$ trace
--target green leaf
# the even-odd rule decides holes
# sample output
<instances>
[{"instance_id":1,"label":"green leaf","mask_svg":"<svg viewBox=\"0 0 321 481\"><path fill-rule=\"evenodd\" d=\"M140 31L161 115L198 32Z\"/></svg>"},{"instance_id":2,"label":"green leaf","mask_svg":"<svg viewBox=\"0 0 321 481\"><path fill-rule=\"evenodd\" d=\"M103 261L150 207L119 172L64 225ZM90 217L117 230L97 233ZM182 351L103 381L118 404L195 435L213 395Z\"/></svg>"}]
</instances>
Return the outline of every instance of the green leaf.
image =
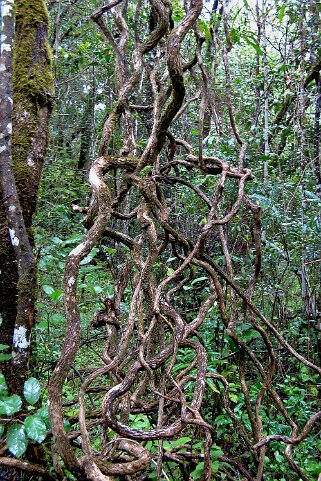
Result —
<instances>
[{"instance_id":1,"label":"green leaf","mask_svg":"<svg viewBox=\"0 0 321 481\"><path fill-rule=\"evenodd\" d=\"M260 338L261 336L261 334L257 331L253 329L250 329L242 333L242 339L246 342L256 338Z\"/></svg>"},{"instance_id":2,"label":"green leaf","mask_svg":"<svg viewBox=\"0 0 321 481\"><path fill-rule=\"evenodd\" d=\"M198 464L196 468L191 474L192 479L196 480L200 479L201 476L204 469L204 462L202 462Z\"/></svg>"},{"instance_id":3,"label":"green leaf","mask_svg":"<svg viewBox=\"0 0 321 481\"><path fill-rule=\"evenodd\" d=\"M34 378L30 378L25 382L24 387L24 396L28 403L33 405L34 404L39 400L41 392L41 386L38 380Z\"/></svg>"},{"instance_id":4,"label":"green leaf","mask_svg":"<svg viewBox=\"0 0 321 481\"><path fill-rule=\"evenodd\" d=\"M263 52L259 45L252 40L246 35L243 32L242 37L246 43L256 50L256 51L259 55L263 55Z\"/></svg>"},{"instance_id":5,"label":"green leaf","mask_svg":"<svg viewBox=\"0 0 321 481\"><path fill-rule=\"evenodd\" d=\"M192 439L189 437L183 437L171 442L172 447L176 447L189 443Z\"/></svg>"},{"instance_id":6,"label":"green leaf","mask_svg":"<svg viewBox=\"0 0 321 481\"><path fill-rule=\"evenodd\" d=\"M318 196L312 192L307 190L304 191L304 192L306 196L312 200L319 202L318 201L320 200Z\"/></svg>"},{"instance_id":7,"label":"green leaf","mask_svg":"<svg viewBox=\"0 0 321 481\"><path fill-rule=\"evenodd\" d=\"M62 290L57 290L53 292L50 295L51 299L55 300L53 301L60 299L62 295Z\"/></svg>"},{"instance_id":8,"label":"green leaf","mask_svg":"<svg viewBox=\"0 0 321 481\"><path fill-rule=\"evenodd\" d=\"M94 289L95 294L99 294L103 292L103 288L100 286L93 286L93 291Z\"/></svg>"},{"instance_id":9,"label":"green leaf","mask_svg":"<svg viewBox=\"0 0 321 481\"><path fill-rule=\"evenodd\" d=\"M44 321L37 322L37 331L38 329L41 330L47 330L48 328L48 320L42 320Z\"/></svg>"},{"instance_id":10,"label":"green leaf","mask_svg":"<svg viewBox=\"0 0 321 481\"><path fill-rule=\"evenodd\" d=\"M284 18L286 5L284 3L280 9L278 16L279 21L282 22L283 18Z\"/></svg>"},{"instance_id":11,"label":"green leaf","mask_svg":"<svg viewBox=\"0 0 321 481\"><path fill-rule=\"evenodd\" d=\"M63 242L60 238L56 237L53 237L51 240L54 244L59 245L57 244L62 244Z\"/></svg>"},{"instance_id":12,"label":"green leaf","mask_svg":"<svg viewBox=\"0 0 321 481\"><path fill-rule=\"evenodd\" d=\"M218 445L215 445L211 447L211 459L216 461L218 457L224 454L222 450Z\"/></svg>"},{"instance_id":13,"label":"green leaf","mask_svg":"<svg viewBox=\"0 0 321 481\"><path fill-rule=\"evenodd\" d=\"M9 345L1 344L0 345L0 351L3 350L5 350L9 348L10 346Z\"/></svg>"},{"instance_id":14,"label":"green leaf","mask_svg":"<svg viewBox=\"0 0 321 481\"><path fill-rule=\"evenodd\" d=\"M234 28L231 28L230 33L230 38L233 44L234 44L238 43L240 38L240 34L238 30Z\"/></svg>"},{"instance_id":15,"label":"green leaf","mask_svg":"<svg viewBox=\"0 0 321 481\"><path fill-rule=\"evenodd\" d=\"M204 277L201 277L194 279L191 283L192 286L193 284L209 279L205 276L202 276Z\"/></svg>"},{"instance_id":16,"label":"green leaf","mask_svg":"<svg viewBox=\"0 0 321 481\"><path fill-rule=\"evenodd\" d=\"M42 288L47 295L51 296L52 293L56 291L55 290L52 286L48 285L43 285Z\"/></svg>"},{"instance_id":17,"label":"green leaf","mask_svg":"<svg viewBox=\"0 0 321 481\"><path fill-rule=\"evenodd\" d=\"M1 438L4 432L4 427L1 423L0 426L0 436Z\"/></svg>"},{"instance_id":18,"label":"green leaf","mask_svg":"<svg viewBox=\"0 0 321 481\"><path fill-rule=\"evenodd\" d=\"M24 430L24 425L14 424L8 430L6 442L9 450L13 455L17 457L21 457L24 453L27 447L27 441Z\"/></svg>"},{"instance_id":19,"label":"green leaf","mask_svg":"<svg viewBox=\"0 0 321 481\"><path fill-rule=\"evenodd\" d=\"M163 449L166 451L170 450L171 448L172 450L172 446L170 442L165 440L163 442Z\"/></svg>"},{"instance_id":20,"label":"green leaf","mask_svg":"<svg viewBox=\"0 0 321 481\"><path fill-rule=\"evenodd\" d=\"M12 358L12 354L5 354L1 353L0 356L0 362L6 361L11 359Z\"/></svg>"},{"instance_id":21,"label":"green leaf","mask_svg":"<svg viewBox=\"0 0 321 481\"><path fill-rule=\"evenodd\" d=\"M283 463L285 459L284 460L284 456L279 453L279 451L277 451L274 453L275 459L278 461L276 462Z\"/></svg>"},{"instance_id":22,"label":"green leaf","mask_svg":"<svg viewBox=\"0 0 321 481\"><path fill-rule=\"evenodd\" d=\"M220 467L220 465L219 461L215 461L211 463L211 468L213 473L217 473Z\"/></svg>"},{"instance_id":23,"label":"green leaf","mask_svg":"<svg viewBox=\"0 0 321 481\"><path fill-rule=\"evenodd\" d=\"M212 380L208 380L207 378L206 383L209 387L210 387L213 392L220 393L219 389L215 386Z\"/></svg>"},{"instance_id":24,"label":"green leaf","mask_svg":"<svg viewBox=\"0 0 321 481\"><path fill-rule=\"evenodd\" d=\"M36 415L39 418L44 422L48 430L51 428L50 420L47 406L43 406L43 407L37 410Z\"/></svg>"},{"instance_id":25,"label":"green leaf","mask_svg":"<svg viewBox=\"0 0 321 481\"><path fill-rule=\"evenodd\" d=\"M47 428L45 424L40 417L39 417L35 414L36 415L28 416L25 420L25 432L27 433L28 437L40 443L45 439L47 432Z\"/></svg>"},{"instance_id":26,"label":"green leaf","mask_svg":"<svg viewBox=\"0 0 321 481\"><path fill-rule=\"evenodd\" d=\"M200 20L199 21L199 25L200 31L204 33L206 38L207 42L212 43L212 37L211 35L209 22L206 21L202 19Z\"/></svg>"},{"instance_id":27,"label":"green leaf","mask_svg":"<svg viewBox=\"0 0 321 481\"><path fill-rule=\"evenodd\" d=\"M8 391L8 390L4 375L1 372L0 375L0 395L7 395Z\"/></svg>"},{"instance_id":28,"label":"green leaf","mask_svg":"<svg viewBox=\"0 0 321 481\"><path fill-rule=\"evenodd\" d=\"M21 397L16 394L12 395L13 396L3 398L0 402L0 414L9 415L11 415L19 411L21 407L22 403Z\"/></svg>"},{"instance_id":29,"label":"green leaf","mask_svg":"<svg viewBox=\"0 0 321 481\"><path fill-rule=\"evenodd\" d=\"M239 398L236 394L232 393L229 393L229 399L233 402L235 403L238 402Z\"/></svg>"},{"instance_id":30,"label":"green leaf","mask_svg":"<svg viewBox=\"0 0 321 481\"><path fill-rule=\"evenodd\" d=\"M97 248L93 248L90 252L80 263L80 265L85 265L90 263L99 251L99 249Z\"/></svg>"}]
</instances>

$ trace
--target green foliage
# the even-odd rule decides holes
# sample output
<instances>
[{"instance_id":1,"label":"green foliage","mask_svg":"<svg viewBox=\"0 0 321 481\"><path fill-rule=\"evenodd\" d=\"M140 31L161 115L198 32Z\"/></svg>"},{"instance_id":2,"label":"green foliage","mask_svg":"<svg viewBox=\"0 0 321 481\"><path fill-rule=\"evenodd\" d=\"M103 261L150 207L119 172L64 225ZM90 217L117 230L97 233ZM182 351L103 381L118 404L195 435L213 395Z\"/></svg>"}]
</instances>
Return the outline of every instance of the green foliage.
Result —
<instances>
[{"instance_id":1,"label":"green foliage","mask_svg":"<svg viewBox=\"0 0 321 481\"><path fill-rule=\"evenodd\" d=\"M44 441L50 428L48 412L48 408L45 406L38 409L31 415L24 418L19 419L20 414L23 407L23 400L16 394L7 397L8 391L4 376L0 373L0 414L13 417L16 421L18 418L20 423L10 423L6 432L6 425L0 423L0 436L6 435L6 443L11 454L19 458L25 453L29 443L35 441L40 444ZM34 405L39 401L41 394L41 386L38 380L31 377L24 384L24 390L23 392L25 400L28 404L27 409L30 410L36 409Z\"/></svg>"},{"instance_id":2,"label":"green foliage","mask_svg":"<svg viewBox=\"0 0 321 481\"><path fill-rule=\"evenodd\" d=\"M6 361L11 359L11 354L2 353L1 351L6 350L10 347L8 345L0 344L0 362Z\"/></svg>"}]
</instances>

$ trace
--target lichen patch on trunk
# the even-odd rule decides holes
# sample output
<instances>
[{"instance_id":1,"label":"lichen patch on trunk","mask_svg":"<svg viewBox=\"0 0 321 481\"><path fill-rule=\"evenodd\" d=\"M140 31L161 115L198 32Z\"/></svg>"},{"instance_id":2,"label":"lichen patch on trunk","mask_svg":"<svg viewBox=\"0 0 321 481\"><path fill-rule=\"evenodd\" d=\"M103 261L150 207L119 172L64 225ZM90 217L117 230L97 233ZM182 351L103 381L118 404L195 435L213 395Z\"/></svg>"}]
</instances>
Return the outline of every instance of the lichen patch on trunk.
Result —
<instances>
[{"instance_id":1,"label":"lichen patch on trunk","mask_svg":"<svg viewBox=\"0 0 321 481\"><path fill-rule=\"evenodd\" d=\"M27 336L27 330L24 326L20 326L14 330L13 343L14 348L18 350L23 350L28 348L30 344L30 341Z\"/></svg>"},{"instance_id":2,"label":"lichen patch on trunk","mask_svg":"<svg viewBox=\"0 0 321 481\"><path fill-rule=\"evenodd\" d=\"M19 239L15 234L15 230L9 228L9 233L12 245L14 246L18 246L19 244Z\"/></svg>"}]
</instances>

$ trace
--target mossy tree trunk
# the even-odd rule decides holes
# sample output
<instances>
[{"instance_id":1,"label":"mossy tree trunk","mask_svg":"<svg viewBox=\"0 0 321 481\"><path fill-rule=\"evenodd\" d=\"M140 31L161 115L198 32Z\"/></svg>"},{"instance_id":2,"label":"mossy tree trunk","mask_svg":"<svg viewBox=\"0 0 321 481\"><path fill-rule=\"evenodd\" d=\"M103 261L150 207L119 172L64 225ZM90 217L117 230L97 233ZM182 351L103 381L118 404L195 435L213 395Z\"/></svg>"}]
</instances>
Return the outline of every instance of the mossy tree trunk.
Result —
<instances>
[{"instance_id":1,"label":"mossy tree trunk","mask_svg":"<svg viewBox=\"0 0 321 481\"><path fill-rule=\"evenodd\" d=\"M35 212L39 185L48 138L48 122L52 108L53 86L50 53L48 43L48 30L49 20L44 0L15 0L15 35L13 53L13 76L12 81L13 99L12 122L12 164L8 159L1 173L1 181L3 201L3 207L0 211L0 263L2 267L0 286L0 309L3 327L0 332L0 342L9 344L12 351L12 361L5 368L6 376L13 391L20 391L28 370L31 330L35 322L36 269L33 251L32 216Z\"/></svg>"},{"instance_id":2,"label":"mossy tree trunk","mask_svg":"<svg viewBox=\"0 0 321 481\"><path fill-rule=\"evenodd\" d=\"M11 141L12 133L12 56L14 33L14 18L13 1L9 0L1 3L1 30L0 81L0 178L2 179L6 170L12 163L12 145ZM2 181L0 184L0 194L1 198L0 207L0 262L1 266L0 281L0 309L2 320L0 334L2 344L11 345L15 319L15 315L11 308L15 302L16 296L17 268L10 269L14 258L13 248L8 235L8 228L6 214L4 207L4 196L2 190ZM3 363L4 368L8 367L8 363Z\"/></svg>"}]
</instances>

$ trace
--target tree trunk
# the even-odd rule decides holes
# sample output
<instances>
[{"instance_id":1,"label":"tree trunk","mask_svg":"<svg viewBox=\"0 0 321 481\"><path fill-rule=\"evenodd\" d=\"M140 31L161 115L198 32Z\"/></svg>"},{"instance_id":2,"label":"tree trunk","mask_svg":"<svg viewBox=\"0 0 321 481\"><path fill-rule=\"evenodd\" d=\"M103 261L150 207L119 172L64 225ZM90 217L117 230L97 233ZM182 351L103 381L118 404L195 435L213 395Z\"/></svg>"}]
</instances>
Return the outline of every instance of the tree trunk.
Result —
<instances>
[{"instance_id":1,"label":"tree trunk","mask_svg":"<svg viewBox=\"0 0 321 481\"><path fill-rule=\"evenodd\" d=\"M3 267L1 279L0 309L5 329L1 329L0 342L12 345L12 357L11 366L6 368L7 381L13 391L20 391L24 380L27 375L30 352L30 337L35 318L36 269L33 252L32 217L35 211L39 184L48 137L48 122L52 107L53 84L51 72L51 62L48 44L48 28L49 20L44 0L16 0L15 5L16 20L13 53L13 67L12 88L13 92L12 131L12 162L9 153L3 161L1 168L1 185L4 209L0 214L0 227L1 235L0 262ZM5 118L1 118L1 125L6 126ZM11 75L7 82L11 87ZM6 111L9 116L9 104Z\"/></svg>"},{"instance_id":2,"label":"tree trunk","mask_svg":"<svg viewBox=\"0 0 321 481\"><path fill-rule=\"evenodd\" d=\"M12 122L12 55L14 35L14 20L13 1L8 0L1 4L1 15L2 23L1 28L0 85L0 127L1 131L0 136L0 177L2 180L5 169L12 164L12 148L11 144ZM10 350L12 341L15 318L15 310L11 307L15 305L16 295L17 271L14 265L11 272L12 259L15 260L13 249L9 239L6 212L4 209L4 204L5 198L1 181L0 186L1 203L0 201L0 263L1 267L0 284L0 312L2 320L0 342L8 346L8 350ZM8 361L3 364L3 370L6 373L10 364Z\"/></svg>"}]
</instances>

